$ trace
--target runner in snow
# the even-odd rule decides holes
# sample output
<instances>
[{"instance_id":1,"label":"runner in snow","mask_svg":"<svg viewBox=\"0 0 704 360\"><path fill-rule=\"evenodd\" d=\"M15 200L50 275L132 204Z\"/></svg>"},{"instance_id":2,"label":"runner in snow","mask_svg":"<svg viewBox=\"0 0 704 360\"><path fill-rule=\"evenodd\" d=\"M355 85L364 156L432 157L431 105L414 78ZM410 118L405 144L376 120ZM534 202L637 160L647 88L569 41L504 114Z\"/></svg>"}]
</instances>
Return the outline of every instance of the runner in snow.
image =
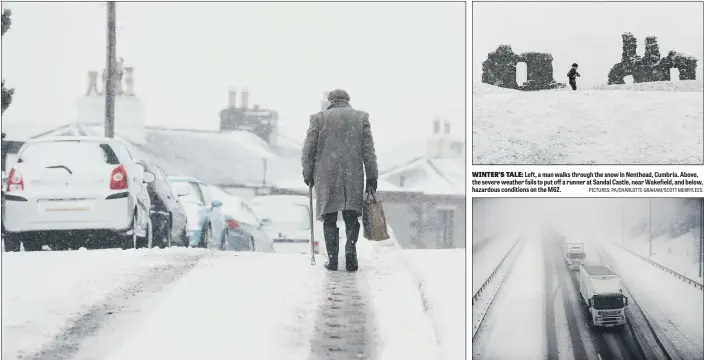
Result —
<instances>
[{"instance_id":1,"label":"runner in snow","mask_svg":"<svg viewBox=\"0 0 704 360\"><path fill-rule=\"evenodd\" d=\"M310 187L315 185L316 205L316 218L323 221L323 227L328 259L324 267L334 271L338 269L339 239L339 229L336 224L340 210L346 226L346 238L345 255L347 271L356 271L358 267L356 244L360 230L358 218L361 214L365 187L364 182L364 173L366 172L366 188L376 191L378 174L377 161L368 113L354 109L349 105L350 97L345 90L337 89L329 93L328 98L330 104L327 109L312 115L302 151L302 162L304 182Z\"/></svg>"},{"instance_id":2,"label":"runner in snow","mask_svg":"<svg viewBox=\"0 0 704 360\"><path fill-rule=\"evenodd\" d=\"M581 75L577 72L578 66L578 64L574 63L571 68L567 75L569 79L569 83L573 90L577 90L576 81L576 77L580 77Z\"/></svg>"}]
</instances>

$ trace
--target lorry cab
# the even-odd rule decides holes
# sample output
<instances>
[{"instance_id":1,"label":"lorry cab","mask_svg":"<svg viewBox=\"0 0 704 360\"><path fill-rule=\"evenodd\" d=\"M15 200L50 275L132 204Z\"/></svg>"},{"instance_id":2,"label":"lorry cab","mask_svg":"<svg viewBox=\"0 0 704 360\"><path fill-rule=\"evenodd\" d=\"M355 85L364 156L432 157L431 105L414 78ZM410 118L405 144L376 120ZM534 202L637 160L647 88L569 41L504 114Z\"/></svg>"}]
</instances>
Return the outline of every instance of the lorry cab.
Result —
<instances>
[{"instance_id":1,"label":"lorry cab","mask_svg":"<svg viewBox=\"0 0 704 360\"><path fill-rule=\"evenodd\" d=\"M623 293L620 277L606 266L600 265L585 265L580 268L580 294L583 304L586 308L590 321L593 326L607 327L620 326L626 324L626 308L628 305L628 299Z\"/></svg>"},{"instance_id":2,"label":"lorry cab","mask_svg":"<svg viewBox=\"0 0 704 360\"><path fill-rule=\"evenodd\" d=\"M584 247L583 243L575 243L565 242L563 245L565 260L570 270L578 270L583 263L586 254L584 251Z\"/></svg>"}]
</instances>

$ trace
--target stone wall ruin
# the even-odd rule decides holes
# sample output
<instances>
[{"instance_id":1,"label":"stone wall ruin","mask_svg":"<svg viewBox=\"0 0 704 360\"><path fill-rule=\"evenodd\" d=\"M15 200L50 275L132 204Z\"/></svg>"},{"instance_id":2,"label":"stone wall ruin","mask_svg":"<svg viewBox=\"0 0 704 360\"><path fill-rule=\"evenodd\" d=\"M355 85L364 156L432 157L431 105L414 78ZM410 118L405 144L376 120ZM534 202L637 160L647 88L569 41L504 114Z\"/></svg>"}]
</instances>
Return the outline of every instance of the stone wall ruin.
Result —
<instances>
[{"instance_id":1,"label":"stone wall ruin","mask_svg":"<svg viewBox=\"0 0 704 360\"><path fill-rule=\"evenodd\" d=\"M482 64L482 82L501 87L527 91L544 90L565 87L565 84L555 82L553 76L552 55L547 53L532 52L528 52L520 54L515 54L512 50L510 45L500 45L497 50L488 54L488 58ZM527 81L523 84L519 86L516 80L516 67L519 62L525 62L527 70Z\"/></svg>"},{"instance_id":2,"label":"stone wall ruin","mask_svg":"<svg viewBox=\"0 0 704 360\"><path fill-rule=\"evenodd\" d=\"M634 83L661 81L670 81L670 68L677 68L679 71L679 80L696 80L696 76L697 58L679 53L673 50L668 53L667 57L661 58L656 36L646 37L645 46L645 51L642 57L636 54L637 46L637 41L632 33L624 33L622 36L623 49L621 62L614 65L609 72L607 81L609 85L620 84L625 84L624 78L631 75Z\"/></svg>"}]
</instances>

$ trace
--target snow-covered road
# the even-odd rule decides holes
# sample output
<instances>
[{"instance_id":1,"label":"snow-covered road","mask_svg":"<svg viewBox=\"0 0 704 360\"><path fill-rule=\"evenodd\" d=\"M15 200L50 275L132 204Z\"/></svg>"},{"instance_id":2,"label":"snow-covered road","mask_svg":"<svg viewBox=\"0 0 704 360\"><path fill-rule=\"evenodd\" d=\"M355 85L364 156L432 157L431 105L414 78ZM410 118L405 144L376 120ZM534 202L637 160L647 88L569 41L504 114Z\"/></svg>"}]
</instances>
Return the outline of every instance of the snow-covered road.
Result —
<instances>
[{"instance_id":1,"label":"snow-covered road","mask_svg":"<svg viewBox=\"0 0 704 360\"><path fill-rule=\"evenodd\" d=\"M667 359L665 351L671 359L702 359L704 307L701 291L669 275L608 243L585 243L588 263L600 263L608 265L621 275L630 301L627 311L628 324L622 329L604 331L590 328L588 318L579 298L579 277L577 272L568 270L559 244L544 234L529 234L527 244L518 255L473 342L474 359L590 359ZM504 346L509 341L512 346Z\"/></svg>"},{"instance_id":2,"label":"snow-covered road","mask_svg":"<svg viewBox=\"0 0 704 360\"><path fill-rule=\"evenodd\" d=\"M446 360L464 359L464 332L465 250L398 250L360 241L360 272L327 272L322 268L323 258L319 257L317 266L311 267L305 255L222 252L179 248L126 251L117 250L22 253L4 253L2 257L3 295L3 357L42 359L251 359L382 359L415 358Z\"/></svg>"}]
</instances>

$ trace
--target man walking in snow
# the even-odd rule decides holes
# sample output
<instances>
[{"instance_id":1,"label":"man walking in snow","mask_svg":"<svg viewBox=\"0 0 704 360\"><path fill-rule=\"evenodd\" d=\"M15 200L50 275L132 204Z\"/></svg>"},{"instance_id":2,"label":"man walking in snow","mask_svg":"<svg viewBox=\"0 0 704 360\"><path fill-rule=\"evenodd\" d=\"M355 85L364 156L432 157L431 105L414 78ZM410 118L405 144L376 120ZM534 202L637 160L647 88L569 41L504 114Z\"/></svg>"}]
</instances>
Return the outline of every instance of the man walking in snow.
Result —
<instances>
[{"instance_id":1,"label":"man walking in snow","mask_svg":"<svg viewBox=\"0 0 704 360\"><path fill-rule=\"evenodd\" d=\"M576 81L576 77L581 77L581 75L577 72L578 66L578 64L574 63L573 63L571 68L567 75L569 79L569 83L573 90L577 90Z\"/></svg>"},{"instance_id":2,"label":"man walking in snow","mask_svg":"<svg viewBox=\"0 0 704 360\"><path fill-rule=\"evenodd\" d=\"M356 244L361 227L358 219L362 211L363 196L365 191L364 175L366 171L366 188L376 192L378 174L377 161L368 113L354 109L349 105L350 97L345 90L337 89L329 93L328 98L330 105L324 110L312 115L302 151L303 178L306 185L315 187L316 201L316 218L323 221L323 227L328 259L324 267L334 271L338 269L339 237L339 230L337 226L338 212L342 212L346 230L345 258L347 271L356 271L358 267Z\"/></svg>"}]
</instances>

